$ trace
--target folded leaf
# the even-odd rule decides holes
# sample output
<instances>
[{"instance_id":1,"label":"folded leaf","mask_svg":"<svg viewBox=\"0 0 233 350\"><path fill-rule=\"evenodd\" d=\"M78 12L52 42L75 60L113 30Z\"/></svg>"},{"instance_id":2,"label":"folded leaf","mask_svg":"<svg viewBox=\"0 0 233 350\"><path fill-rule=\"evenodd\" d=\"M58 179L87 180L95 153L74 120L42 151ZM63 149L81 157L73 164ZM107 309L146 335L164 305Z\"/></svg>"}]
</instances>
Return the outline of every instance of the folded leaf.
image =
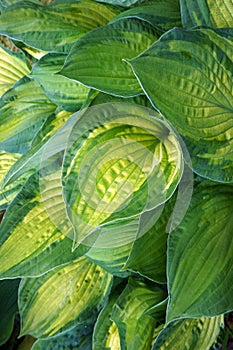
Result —
<instances>
[{"instance_id":1,"label":"folded leaf","mask_svg":"<svg viewBox=\"0 0 233 350\"><path fill-rule=\"evenodd\" d=\"M0 281L0 327L1 331L0 336L0 345L1 345L7 341L10 336L13 329L15 315L18 311L17 299L18 297L18 288L20 280L18 279L14 279L16 280L8 280Z\"/></svg>"},{"instance_id":2,"label":"folded leaf","mask_svg":"<svg viewBox=\"0 0 233 350\"><path fill-rule=\"evenodd\" d=\"M38 278L27 278L22 281L19 292L19 310L21 318L21 335L26 334L30 334L36 337L41 337L46 338L65 331L72 328L78 324L91 324L93 320L103 304L108 294L112 279L111 275L106 272L97 265L88 261L84 256L70 263L57 268Z\"/></svg>"},{"instance_id":3,"label":"folded leaf","mask_svg":"<svg viewBox=\"0 0 233 350\"><path fill-rule=\"evenodd\" d=\"M151 306L161 302L166 296L166 292L157 287L150 287L143 283L143 282L130 279L128 284L114 305L111 318L115 323L119 331L121 350L132 349L143 350L147 350L151 349L155 328L157 323L156 319L144 314Z\"/></svg>"},{"instance_id":4,"label":"folded leaf","mask_svg":"<svg viewBox=\"0 0 233 350\"><path fill-rule=\"evenodd\" d=\"M65 77L56 74L62 67L65 61L66 55L62 54L53 54L51 53L41 58L38 63L34 65L31 75L42 87L50 100L61 108L70 111L77 111L83 104L86 100L88 96L90 90L86 87Z\"/></svg>"},{"instance_id":5,"label":"folded leaf","mask_svg":"<svg viewBox=\"0 0 233 350\"><path fill-rule=\"evenodd\" d=\"M28 74L30 70L29 71L28 65L23 55L18 53L15 53L5 48L0 46L0 96L6 91L12 87L19 79Z\"/></svg>"},{"instance_id":6,"label":"folded leaf","mask_svg":"<svg viewBox=\"0 0 233 350\"><path fill-rule=\"evenodd\" d=\"M143 92L134 75L131 69L122 59L135 57L150 46L158 37L154 28L148 23L135 19L123 19L97 29L88 33L82 38L76 42L71 51L60 74L77 81L89 87L111 94L124 97L137 95Z\"/></svg>"},{"instance_id":7,"label":"folded leaf","mask_svg":"<svg viewBox=\"0 0 233 350\"><path fill-rule=\"evenodd\" d=\"M154 342L153 350L178 350L182 349L185 343L186 349L199 350L203 350L210 349L213 344L215 343L220 332L220 327L223 321L223 316L217 316L219 317L194 319L190 319L179 321L174 322L165 327L156 339L155 344Z\"/></svg>"},{"instance_id":8,"label":"folded leaf","mask_svg":"<svg viewBox=\"0 0 233 350\"><path fill-rule=\"evenodd\" d=\"M102 226L120 220L126 221L158 206L170 198L178 184L183 170L182 152L178 141L168 125L161 120L156 112L137 105L123 103L109 104L92 106L81 114L70 135L63 166L63 175L64 197L66 202L68 215L75 228L76 234L75 240L77 245L86 239L85 245L92 246L99 235L99 231ZM101 247L110 247L107 239Z\"/></svg>"},{"instance_id":9,"label":"folded leaf","mask_svg":"<svg viewBox=\"0 0 233 350\"><path fill-rule=\"evenodd\" d=\"M170 120L172 124L183 137L191 156L194 171L203 176L220 182L233 182L233 163L232 158L233 140L233 122L232 118L233 104L232 89L233 49L232 30L228 32L215 31L211 29L201 29L187 30L175 29L166 33L148 50L133 60L129 61L145 92L156 107Z\"/></svg>"},{"instance_id":10,"label":"folded leaf","mask_svg":"<svg viewBox=\"0 0 233 350\"><path fill-rule=\"evenodd\" d=\"M28 150L35 135L48 117L51 114L56 110L57 106L49 100L37 82L27 79L23 79L16 85L2 96L0 103L0 116L1 120L0 131L0 148L8 152L15 153L24 153Z\"/></svg>"},{"instance_id":11,"label":"folded leaf","mask_svg":"<svg viewBox=\"0 0 233 350\"><path fill-rule=\"evenodd\" d=\"M136 6L132 8L121 13L113 18L111 22L114 22L122 18L137 18L144 21L148 22L158 30L163 32L174 27L181 27L181 17L180 12L179 1L175 0L154 0L142 3L142 5Z\"/></svg>"},{"instance_id":12,"label":"folded leaf","mask_svg":"<svg viewBox=\"0 0 233 350\"><path fill-rule=\"evenodd\" d=\"M35 3L27 1L20 2L8 7L1 16L0 29L0 33L8 36L12 38L23 42L27 45L42 50L50 52L68 52L76 40L88 31L108 23L118 12L117 10L110 8L105 5L86 0L81 1L71 0L58 1L47 6L39 5Z\"/></svg>"},{"instance_id":13,"label":"folded leaf","mask_svg":"<svg viewBox=\"0 0 233 350\"><path fill-rule=\"evenodd\" d=\"M233 273L232 267L233 261L233 252L232 229L233 225L232 216L233 204L232 200L233 188L232 186L217 185L210 187L199 185L196 189L193 196L190 208L180 225L170 234L168 242L168 287L170 296L167 314L167 321L169 322L175 319L209 316L209 317L218 315L233 309L233 300L232 302L233 289L232 285Z\"/></svg>"},{"instance_id":14,"label":"folded leaf","mask_svg":"<svg viewBox=\"0 0 233 350\"><path fill-rule=\"evenodd\" d=\"M211 27L221 28L222 27L233 27L233 4L232 0L200 0L196 2L189 0L181 0L182 18L183 25L186 27L192 27L196 26L205 25Z\"/></svg>"}]
</instances>

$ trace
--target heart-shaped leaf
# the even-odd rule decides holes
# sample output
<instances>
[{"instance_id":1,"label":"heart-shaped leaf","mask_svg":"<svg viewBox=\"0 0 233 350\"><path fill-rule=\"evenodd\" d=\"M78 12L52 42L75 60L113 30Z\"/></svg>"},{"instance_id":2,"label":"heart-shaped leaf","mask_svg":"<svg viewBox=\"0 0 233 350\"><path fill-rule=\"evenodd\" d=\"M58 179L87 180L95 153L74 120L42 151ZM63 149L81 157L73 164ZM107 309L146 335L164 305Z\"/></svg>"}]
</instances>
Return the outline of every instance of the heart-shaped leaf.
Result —
<instances>
[{"instance_id":1,"label":"heart-shaped leaf","mask_svg":"<svg viewBox=\"0 0 233 350\"><path fill-rule=\"evenodd\" d=\"M210 29L196 29L190 30L174 29L165 34L149 49L141 55L129 62L138 78L144 90L155 106L170 120L172 124L183 137L191 156L194 170L202 176L221 182L233 182L233 159L232 155L233 143L233 121L232 117L233 107L232 87L233 47L232 30L227 33Z\"/></svg>"}]
</instances>

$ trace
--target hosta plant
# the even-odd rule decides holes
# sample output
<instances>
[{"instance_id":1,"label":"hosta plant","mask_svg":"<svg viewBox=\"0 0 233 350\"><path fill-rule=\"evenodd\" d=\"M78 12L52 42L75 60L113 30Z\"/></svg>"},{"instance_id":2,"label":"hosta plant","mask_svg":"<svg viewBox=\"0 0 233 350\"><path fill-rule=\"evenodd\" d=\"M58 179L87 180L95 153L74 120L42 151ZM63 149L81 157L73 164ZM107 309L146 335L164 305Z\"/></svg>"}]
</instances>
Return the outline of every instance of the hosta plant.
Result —
<instances>
[{"instance_id":1,"label":"hosta plant","mask_svg":"<svg viewBox=\"0 0 233 350\"><path fill-rule=\"evenodd\" d=\"M0 206L2 221L0 227L0 342L4 349L18 348L37 350L50 349L105 350L192 350L225 349L232 347L233 273L233 117L233 2L229 0L131 0L69 0L41 1L0 0L0 174Z\"/></svg>"}]
</instances>

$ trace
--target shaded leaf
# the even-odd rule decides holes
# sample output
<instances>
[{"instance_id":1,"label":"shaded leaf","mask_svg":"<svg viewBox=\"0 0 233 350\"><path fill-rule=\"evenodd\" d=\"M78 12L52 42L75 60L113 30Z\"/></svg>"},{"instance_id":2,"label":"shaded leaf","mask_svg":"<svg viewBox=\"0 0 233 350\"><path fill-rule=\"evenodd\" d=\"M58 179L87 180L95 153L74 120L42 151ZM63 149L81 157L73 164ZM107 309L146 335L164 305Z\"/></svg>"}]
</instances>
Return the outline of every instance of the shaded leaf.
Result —
<instances>
[{"instance_id":1,"label":"shaded leaf","mask_svg":"<svg viewBox=\"0 0 233 350\"><path fill-rule=\"evenodd\" d=\"M25 153L29 148L34 137L50 114L51 114L55 111L57 106L52 103L47 97L37 82L27 79L23 79L13 88L4 94L0 102L0 116L1 120L0 131L0 148L8 152L15 153Z\"/></svg>"},{"instance_id":2,"label":"shaded leaf","mask_svg":"<svg viewBox=\"0 0 233 350\"><path fill-rule=\"evenodd\" d=\"M182 20L184 27L192 27L196 26L205 25L211 27L221 28L222 27L233 27L233 4L232 0L199 0L195 2L191 0L180 0L181 8Z\"/></svg>"},{"instance_id":3,"label":"shaded leaf","mask_svg":"<svg viewBox=\"0 0 233 350\"><path fill-rule=\"evenodd\" d=\"M114 305L111 318L115 323L119 331L121 348L123 350L130 349L147 350L151 349L155 328L158 321L145 313L151 306L161 302L166 296L166 292L157 287L150 287L140 281L130 279L128 284Z\"/></svg>"},{"instance_id":4,"label":"shaded leaf","mask_svg":"<svg viewBox=\"0 0 233 350\"><path fill-rule=\"evenodd\" d=\"M38 278L27 278L23 280L20 286L19 297L19 309L22 321L21 328L21 335L26 334L30 334L36 337L48 337L72 328L78 324L85 324L92 323L108 294L112 279L111 275L106 272L97 265L90 262L85 257L81 257L73 262L55 269Z\"/></svg>"},{"instance_id":5,"label":"shaded leaf","mask_svg":"<svg viewBox=\"0 0 233 350\"><path fill-rule=\"evenodd\" d=\"M223 321L223 316L217 316L219 317L208 318L192 319L188 319L171 323L167 326L162 331L156 339L155 344L154 342L153 350L179 350L185 346L186 349L199 350L205 350L210 348L216 341L220 331L220 327Z\"/></svg>"},{"instance_id":6,"label":"shaded leaf","mask_svg":"<svg viewBox=\"0 0 233 350\"><path fill-rule=\"evenodd\" d=\"M111 94L125 97L134 96L142 92L141 88L134 76L133 72L130 68L122 59L135 57L141 52L148 48L158 37L154 28L148 23L135 19L123 19L102 27L88 33L82 38L76 42L71 51L60 74L77 81L89 87Z\"/></svg>"},{"instance_id":7,"label":"shaded leaf","mask_svg":"<svg viewBox=\"0 0 233 350\"><path fill-rule=\"evenodd\" d=\"M178 318L189 317L215 316L233 309L232 297L233 293L232 286L233 273L232 269L233 259L233 252L232 229L233 226L232 215L233 204L232 206L233 186L216 185L211 187L199 185L196 189L193 196L190 208L182 222L169 236L168 245L168 285L170 298L168 306L167 317L168 322Z\"/></svg>"},{"instance_id":8,"label":"shaded leaf","mask_svg":"<svg viewBox=\"0 0 233 350\"><path fill-rule=\"evenodd\" d=\"M175 27L181 27L181 19L179 1L175 0L155 0L147 2L141 4L123 12L113 18L111 22L113 22L122 18L137 18L144 21L148 22L158 30L162 32Z\"/></svg>"},{"instance_id":9,"label":"shaded leaf","mask_svg":"<svg viewBox=\"0 0 233 350\"><path fill-rule=\"evenodd\" d=\"M90 90L86 87L65 77L55 74L57 72L61 69L65 61L66 55L62 54L49 54L42 57L38 63L34 65L31 75L36 81L40 83L46 94L51 101L63 109L70 111L77 111L83 104L87 98Z\"/></svg>"},{"instance_id":10,"label":"shaded leaf","mask_svg":"<svg viewBox=\"0 0 233 350\"><path fill-rule=\"evenodd\" d=\"M14 280L8 280L0 281L0 330L1 328L0 337L0 345L1 345L7 341L10 336L13 329L15 313L16 314L18 310L17 298L18 300L18 291L19 281L20 280L16 279Z\"/></svg>"},{"instance_id":11,"label":"shaded leaf","mask_svg":"<svg viewBox=\"0 0 233 350\"><path fill-rule=\"evenodd\" d=\"M0 96L6 91L12 87L19 79L28 74L30 70L29 69L26 61L24 56L20 53L15 53L5 48L0 46Z\"/></svg>"},{"instance_id":12,"label":"shaded leaf","mask_svg":"<svg viewBox=\"0 0 233 350\"><path fill-rule=\"evenodd\" d=\"M14 39L24 42L25 44L41 50L52 52L68 52L76 40L87 32L93 29L106 24L118 13L105 5L86 0L82 1L70 0L64 0L45 6L26 1L14 4L8 7L1 16L0 29L1 34L6 35Z\"/></svg>"},{"instance_id":13,"label":"shaded leaf","mask_svg":"<svg viewBox=\"0 0 233 350\"><path fill-rule=\"evenodd\" d=\"M200 29L188 30L175 29L168 32L148 50L141 55L129 62L138 78L144 90L155 106L170 120L172 124L183 137L191 156L194 171L203 176L217 181L226 182L233 181L232 173L233 125L232 119L233 103L232 92L233 46L232 35L222 36L223 32L210 29Z\"/></svg>"},{"instance_id":14,"label":"shaded leaf","mask_svg":"<svg viewBox=\"0 0 233 350\"><path fill-rule=\"evenodd\" d=\"M122 103L93 106L81 114L69 137L69 142L66 152L63 168L63 176L64 196L67 206L68 215L75 228L76 234L75 240L77 245L84 240L89 247L93 245L99 234L99 230L102 226L123 219L122 224L129 219L135 219L144 212L152 209L165 202L171 196L179 182L183 169L182 152L178 141L173 133L156 112L137 105ZM109 239L102 243L102 247L109 247ZM117 246L122 245L120 239ZM131 238L132 242L137 232Z\"/></svg>"}]
</instances>

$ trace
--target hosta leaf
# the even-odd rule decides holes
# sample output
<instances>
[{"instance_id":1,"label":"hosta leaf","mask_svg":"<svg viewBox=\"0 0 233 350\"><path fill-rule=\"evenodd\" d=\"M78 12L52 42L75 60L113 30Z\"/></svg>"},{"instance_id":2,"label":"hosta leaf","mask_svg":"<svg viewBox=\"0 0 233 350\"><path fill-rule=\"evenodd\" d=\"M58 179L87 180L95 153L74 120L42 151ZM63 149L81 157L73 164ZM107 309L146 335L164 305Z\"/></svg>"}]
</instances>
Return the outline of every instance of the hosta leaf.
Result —
<instances>
[{"instance_id":1,"label":"hosta leaf","mask_svg":"<svg viewBox=\"0 0 233 350\"><path fill-rule=\"evenodd\" d=\"M0 281L0 330L1 328L0 337L0 345L1 345L6 342L8 338L9 338L13 328L15 314L17 313L18 309L17 301L18 297L18 291L19 281L20 280L17 279L13 280L8 280Z\"/></svg>"},{"instance_id":2,"label":"hosta leaf","mask_svg":"<svg viewBox=\"0 0 233 350\"><path fill-rule=\"evenodd\" d=\"M232 0L199 0L195 2L191 0L180 0L181 6L182 20L184 27L190 27L202 25L206 25L206 26L219 28L224 27L233 27L233 4Z\"/></svg>"},{"instance_id":3,"label":"hosta leaf","mask_svg":"<svg viewBox=\"0 0 233 350\"><path fill-rule=\"evenodd\" d=\"M77 39L88 31L108 23L118 12L110 8L105 5L86 0L82 1L70 0L63 0L47 6L39 5L26 1L19 2L8 7L1 16L0 29L0 33L8 36L12 38L23 42L28 45L38 49L50 52L68 52L73 44Z\"/></svg>"},{"instance_id":4,"label":"hosta leaf","mask_svg":"<svg viewBox=\"0 0 233 350\"><path fill-rule=\"evenodd\" d=\"M150 287L140 281L137 281L130 279L128 284L114 305L111 318L117 326L119 332L121 348L123 350L130 349L147 350L151 349L153 339L154 329L157 323L156 319L144 314L151 306L161 302L166 296L165 291L156 287Z\"/></svg>"},{"instance_id":5,"label":"hosta leaf","mask_svg":"<svg viewBox=\"0 0 233 350\"><path fill-rule=\"evenodd\" d=\"M194 319L190 319L179 321L174 322L165 327L156 339L153 350L179 350L185 347L185 349L200 350L205 350L210 348L216 341L220 331L220 327L223 321L223 316L217 316L219 317Z\"/></svg>"},{"instance_id":6,"label":"hosta leaf","mask_svg":"<svg viewBox=\"0 0 233 350\"><path fill-rule=\"evenodd\" d=\"M24 153L29 147L35 135L41 127L50 114L54 112L57 106L52 103L47 97L37 82L26 79L24 79L16 86L4 94L0 102L0 117L1 121L0 130L0 148L8 152L15 153Z\"/></svg>"},{"instance_id":7,"label":"hosta leaf","mask_svg":"<svg viewBox=\"0 0 233 350\"><path fill-rule=\"evenodd\" d=\"M68 134L67 126L59 130L70 116L70 112L60 111L49 116L40 130L33 140L31 148L16 161L5 176L3 183L4 187L7 184L14 183L17 179L23 175L29 177L33 173L39 170L42 165L43 158L46 152L51 155L63 151L65 147L63 143L64 139L62 131L66 130Z\"/></svg>"},{"instance_id":8,"label":"hosta leaf","mask_svg":"<svg viewBox=\"0 0 233 350\"><path fill-rule=\"evenodd\" d=\"M135 4L136 3L140 1L138 0L99 0L97 1L99 2L106 3L114 5L118 5L128 7ZM96 0L94 0L96 1L98 0Z\"/></svg>"},{"instance_id":9,"label":"hosta leaf","mask_svg":"<svg viewBox=\"0 0 233 350\"><path fill-rule=\"evenodd\" d=\"M61 69L65 61L66 55L62 54L48 54L40 59L40 60L33 68L31 75L40 84L51 101L60 107L68 111L77 111L83 104L87 98L90 90L86 87L65 77L55 74L57 72Z\"/></svg>"},{"instance_id":10,"label":"hosta leaf","mask_svg":"<svg viewBox=\"0 0 233 350\"><path fill-rule=\"evenodd\" d=\"M149 23L153 26L160 31L165 31L174 27L181 27L181 19L180 12L179 1L175 0L154 0L144 4L132 8L119 14L119 15L113 18L112 22L113 22L122 18L137 18L145 21Z\"/></svg>"},{"instance_id":11,"label":"hosta leaf","mask_svg":"<svg viewBox=\"0 0 233 350\"><path fill-rule=\"evenodd\" d=\"M5 48L0 46L0 96L6 91L12 87L19 79L28 74L30 70L29 69L26 61L24 56L23 55L18 53L14 53L9 50Z\"/></svg>"},{"instance_id":12,"label":"hosta leaf","mask_svg":"<svg viewBox=\"0 0 233 350\"><path fill-rule=\"evenodd\" d=\"M78 249L75 253L71 253L72 244L72 240L65 236L51 220L41 195L38 176L36 174L29 178L22 190L12 202L9 207L0 226L0 278L10 278L24 276L36 276L47 271L56 266L71 261L84 253ZM63 223L62 227L63 231L67 229L66 235L72 230L69 223L63 215L63 203L60 198L60 191L58 194L54 185L52 192L50 190L50 195L53 200L53 205L50 210L55 207L57 211L57 215ZM55 174L54 182L57 183Z\"/></svg>"},{"instance_id":13,"label":"hosta leaf","mask_svg":"<svg viewBox=\"0 0 233 350\"><path fill-rule=\"evenodd\" d=\"M170 321L183 317L192 317L215 316L233 309L233 304L232 300L233 290L232 286L233 272L232 268L233 260L233 251L232 230L233 224L232 217L233 203L232 205L233 186L220 185L209 187L199 185L194 193L190 208L180 226L170 234L168 242L168 285L170 297L167 315L167 320Z\"/></svg>"},{"instance_id":14,"label":"hosta leaf","mask_svg":"<svg viewBox=\"0 0 233 350\"><path fill-rule=\"evenodd\" d=\"M92 350L92 327L88 327L87 325L83 326L80 325L58 336L54 337L50 339L38 339L34 344L31 349L32 350L88 350Z\"/></svg>"},{"instance_id":15,"label":"hosta leaf","mask_svg":"<svg viewBox=\"0 0 233 350\"><path fill-rule=\"evenodd\" d=\"M200 175L217 181L226 182L233 181L232 173L233 125L232 113L233 109L232 85L233 53L233 41L220 35L212 29L200 29L188 30L174 29L167 33L147 51L130 62L144 90L153 103L172 123L177 130L183 137L191 156L194 170Z\"/></svg>"},{"instance_id":16,"label":"hosta leaf","mask_svg":"<svg viewBox=\"0 0 233 350\"><path fill-rule=\"evenodd\" d=\"M125 98L117 96L110 95L99 91L92 101L90 105L91 106L99 104L107 103L122 102L132 103L144 106L150 108L152 108L152 106L148 98L144 95L140 95L133 97Z\"/></svg>"},{"instance_id":17,"label":"hosta leaf","mask_svg":"<svg viewBox=\"0 0 233 350\"><path fill-rule=\"evenodd\" d=\"M119 296L119 290L112 293L107 303L104 307L99 314L94 328L93 337L93 350L108 350L109 348L112 350L120 350L120 339L118 330L116 325L111 319L112 309L115 303Z\"/></svg>"},{"instance_id":18,"label":"hosta leaf","mask_svg":"<svg viewBox=\"0 0 233 350\"><path fill-rule=\"evenodd\" d=\"M0 152L0 210L6 209L8 204L15 196L19 191L21 189L22 183L21 181L17 181L8 186L3 189L4 188L1 188L4 177L9 170L21 156L22 155L16 154L8 153L1 151Z\"/></svg>"},{"instance_id":19,"label":"hosta leaf","mask_svg":"<svg viewBox=\"0 0 233 350\"><path fill-rule=\"evenodd\" d=\"M38 278L25 278L20 286L19 297L19 309L22 321L21 330L21 334L30 334L36 337L48 337L57 334L73 327L78 324L93 323L93 318L100 309L108 294L111 283L112 277L100 267L93 263L89 262L87 258L82 257L69 264L57 268Z\"/></svg>"},{"instance_id":20,"label":"hosta leaf","mask_svg":"<svg viewBox=\"0 0 233 350\"><path fill-rule=\"evenodd\" d=\"M171 196L179 182L183 169L182 152L178 141L173 133L156 112L137 105L123 103L109 104L111 103L92 107L83 112L73 129L70 135L63 166L63 176L64 196L67 206L68 215L75 228L76 238L76 245L86 239L85 244L92 246L98 235L98 230L103 226L123 219L126 221L158 206L166 201Z\"/></svg>"},{"instance_id":21,"label":"hosta leaf","mask_svg":"<svg viewBox=\"0 0 233 350\"><path fill-rule=\"evenodd\" d=\"M149 47L158 37L153 27L148 23L135 19L123 19L116 22L97 29L88 33L82 38L76 42L71 51L60 74L72 79L76 80L89 87L115 95L126 97L140 94L142 91L139 84L135 78L131 69L122 59L127 58L132 58Z\"/></svg>"}]
</instances>

